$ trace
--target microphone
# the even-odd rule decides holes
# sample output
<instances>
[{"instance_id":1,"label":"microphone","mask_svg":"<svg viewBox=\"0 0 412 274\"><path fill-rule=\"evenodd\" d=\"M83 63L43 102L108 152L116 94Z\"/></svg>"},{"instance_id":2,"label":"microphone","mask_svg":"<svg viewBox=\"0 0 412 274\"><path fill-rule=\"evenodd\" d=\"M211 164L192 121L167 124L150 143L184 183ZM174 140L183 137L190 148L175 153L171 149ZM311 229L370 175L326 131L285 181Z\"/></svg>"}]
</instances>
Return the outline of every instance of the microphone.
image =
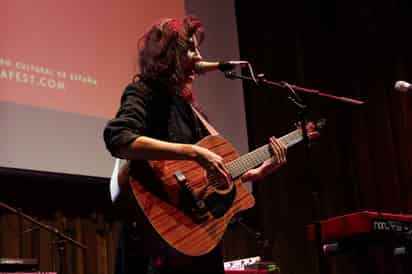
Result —
<instances>
[{"instance_id":1,"label":"microphone","mask_svg":"<svg viewBox=\"0 0 412 274\"><path fill-rule=\"evenodd\" d=\"M405 92L412 91L412 85L410 83L403 81L397 81L395 84L394 89L401 92Z\"/></svg>"},{"instance_id":2,"label":"microphone","mask_svg":"<svg viewBox=\"0 0 412 274\"><path fill-rule=\"evenodd\" d=\"M223 72L229 71L234 69L235 67L236 66L241 65L239 66L248 65L248 61L226 61L214 62L200 61L194 64L194 71L199 74L208 72L210 71L219 70Z\"/></svg>"}]
</instances>

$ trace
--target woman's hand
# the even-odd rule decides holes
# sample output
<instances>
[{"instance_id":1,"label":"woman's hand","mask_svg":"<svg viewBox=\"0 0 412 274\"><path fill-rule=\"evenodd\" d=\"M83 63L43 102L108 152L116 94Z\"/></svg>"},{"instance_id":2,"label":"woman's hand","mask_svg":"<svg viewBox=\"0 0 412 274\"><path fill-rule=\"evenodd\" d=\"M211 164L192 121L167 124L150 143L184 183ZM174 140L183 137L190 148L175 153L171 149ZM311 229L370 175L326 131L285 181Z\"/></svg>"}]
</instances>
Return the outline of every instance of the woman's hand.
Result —
<instances>
[{"instance_id":1,"label":"woman's hand","mask_svg":"<svg viewBox=\"0 0 412 274\"><path fill-rule=\"evenodd\" d=\"M250 170L244 173L241 177L241 181L254 181L259 180L263 178L276 170L287 162L286 155L287 150L285 145L279 140L272 136L269 143L273 152L273 156L269 159L265 161L258 167Z\"/></svg>"},{"instance_id":2,"label":"woman's hand","mask_svg":"<svg viewBox=\"0 0 412 274\"><path fill-rule=\"evenodd\" d=\"M193 145L193 147L196 153L195 161L200 165L207 171L209 175L211 175L216 178L219 182L223 182L227 184L230 182L230 178L229 173L224 164L223 159L221 156L201 146Z\"/></svg>"}]
</instances>

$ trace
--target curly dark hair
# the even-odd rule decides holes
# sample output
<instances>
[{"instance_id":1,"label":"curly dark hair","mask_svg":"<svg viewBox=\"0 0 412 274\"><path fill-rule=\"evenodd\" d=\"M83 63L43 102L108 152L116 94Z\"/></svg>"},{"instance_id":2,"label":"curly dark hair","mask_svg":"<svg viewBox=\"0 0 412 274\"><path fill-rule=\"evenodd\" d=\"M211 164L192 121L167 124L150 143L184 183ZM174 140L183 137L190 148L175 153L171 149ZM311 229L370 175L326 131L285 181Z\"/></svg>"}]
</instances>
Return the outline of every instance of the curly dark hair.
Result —
<instances>
[{"instance_id":1,"label":"curly dark hair","mask_svg":"<svg viewBox=\"0 0 412 274\"><path fill-rule=\"evenodd\" d=\"M189 45L189 40L194 34L199 43L204 40L204 31L201 22L195 16L187 16L182 19L164 19L152 26L143 36L138 42L139 58L140 74L135 76L134 81L138 79L147 80L155 80L170 87L172 89L176 89L185 79L185 72L181 62L186 55Z\"/></svg>"}]
</instances>

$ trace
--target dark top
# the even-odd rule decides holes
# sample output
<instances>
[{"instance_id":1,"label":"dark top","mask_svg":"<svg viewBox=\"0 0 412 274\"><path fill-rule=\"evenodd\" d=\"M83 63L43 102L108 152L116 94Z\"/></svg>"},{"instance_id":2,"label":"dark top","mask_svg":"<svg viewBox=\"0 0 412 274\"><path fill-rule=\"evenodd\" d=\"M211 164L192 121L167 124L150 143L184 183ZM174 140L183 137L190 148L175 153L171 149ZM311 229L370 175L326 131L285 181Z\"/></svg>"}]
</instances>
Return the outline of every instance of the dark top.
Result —
<instances>
[{"instance_id":1,"label":"dark top","mask_svg":"<svg viewBox=\"0 0 412 274\"><path fill-rule=\"evenodd\" d=\"M193 112L190 106L184 99L177 95L171 95L165 88L154 83L140 81L128 85L122 95L120 107L114 119L108 122L104 130L104 139L108 150L112 153L118 146L130 143L142 135L166 141L181 143L195 143L208 134L204 127ZM120 235L115 274L158 273L224 273L220 245L209 253L203 256L193 257L187 257L187 263L181 268L172 268L168 261L173 257L175 252L170 248L164 248L156 255L148 256L145 251L138 224L125 221ZM133 161L131 161L131 170L133 170Z\"/></svg>"},{"instance_id":2,"label":"dark top","mask_svg":"<svg viewBox=\"0 0 412 274\"><path fill-rule=\"evenodd\" d=\"M131 142L140 135L143 135L166 141L184 143L195 143L208 134L203 127L195 117L189 105L179 96L175 95L171 95L160 86L148 83L138 82L127 86L121 98L121 104L115 118L108 122L104 131L104 139L108 149L111 153L118 146Z\"/></svg>"}]
</instances>

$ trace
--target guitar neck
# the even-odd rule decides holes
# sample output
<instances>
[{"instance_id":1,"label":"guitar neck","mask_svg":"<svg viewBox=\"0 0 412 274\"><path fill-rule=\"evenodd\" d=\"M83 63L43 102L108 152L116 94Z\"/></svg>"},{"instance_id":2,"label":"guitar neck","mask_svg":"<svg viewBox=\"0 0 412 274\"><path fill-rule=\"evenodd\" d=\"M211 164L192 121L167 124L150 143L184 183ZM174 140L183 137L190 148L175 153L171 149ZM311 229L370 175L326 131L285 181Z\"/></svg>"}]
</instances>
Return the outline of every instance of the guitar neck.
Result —
<instances>
[{"instance_id":1,"label":"guitar neck","mask_svg":"<svg viewBox=\"0 0 412 274\"><path fill-rule=\"evenodd\" d=\"M230 162L226 164L226 167L229 172L232 179L235 179L239 177L244 173L249 170L258 166L266 160L271 158L273 154L269 144L266 144L248 153L243 155L235 160ZM289 148L303 140L302 132L301 129L297 129L279 138L280 141L285 144L287 148Z\"/></svg>"}]
</instances>

